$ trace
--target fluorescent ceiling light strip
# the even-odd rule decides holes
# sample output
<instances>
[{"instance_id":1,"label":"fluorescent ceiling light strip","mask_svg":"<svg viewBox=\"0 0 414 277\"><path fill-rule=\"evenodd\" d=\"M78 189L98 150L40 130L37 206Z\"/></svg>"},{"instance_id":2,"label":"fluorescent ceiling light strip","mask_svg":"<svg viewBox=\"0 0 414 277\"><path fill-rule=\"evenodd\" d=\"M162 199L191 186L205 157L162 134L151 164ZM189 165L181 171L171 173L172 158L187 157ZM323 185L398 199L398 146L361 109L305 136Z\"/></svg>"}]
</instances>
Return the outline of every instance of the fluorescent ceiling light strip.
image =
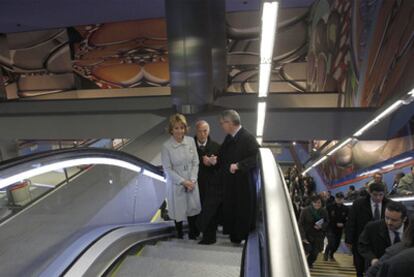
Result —
<instances>
[{"instance_id":1,"label":"fluorescent ceiling light strip","mask_svg":"<svg viewBox=\"0 0 414 277\"><path fill-rule=\"evenodd\" d=\"M409 92L408 93L409 95L414 96L414 88Z\"/></svg>"},{"instance_id":2,"label":"fluorescent ceiling light strip","mask_svg":"<svg viewBox=\"0 0 414 277\"><path fill-rule=\"evenodd\" d=\"M392 164L388 165L382 167L383 170L387 170L392 168L395 166Z\"/></svg>"},{"instance_id":3,"label":"fluorescent ceiling light strip","mask_svg":"<svg viewBox=\"0 0 414 277\"><path fill-rule=\"evenodd\" d=\"M144 169L143 174L144 175L160 181L165 182L166 180L163 176L159 175L148 170Z\"/></svg>"},{"instance_id":4,"label":"fluorescent ceiling light strip","mask_svg":"<svg viewBox=\"0 0 414 277\"><path fill-rule=\"evenodd\" d=\"M413 159L413 157L409 157L405 158L398 160L393 163L394 164L402 163Z\"/></svg>"},{"instance_id":5,"label":"fluorescent ceiling light strip","mask_svg":"<svg viewBox=\"0 0 414 277\"><path fill-rule=\"evenodd\" d=\"M314 166L311 166L309 167L302 172L302 174L303 176L310 171L313 167Z\"/></svg>"},{"instance_id":6,"label":"fluorescent ceiling light strip","mask_svg":"<svg viewBox=\"0 0 414 277\"><path fill-rule=\"evenodd\" d=\"M264 124L265 120L266 110L266 102L258 102L257 121L257 125L256 136L258 137L262 137L263 135Z\"/></svg>"},{"instance_id":7,"label":"fluorescent ceiling light strip","mask_svg":"<svg viewBox=\"0 0 414 277\"><path fill-rule=\"evenodd\" d=\"M265 2L263 5L262 24L262 28L260 50L261 63L271 63L273 55L274 44L275 38L277 21L278 7L278 2L274 1L275 2Z\"/></svg>"},{"instance_id":8,"label":"fluorescent ceiling light strip","mask_svg":"<svg viewBox=\"0 0 414 277\"><path fill-rule=\"evenodd\" d=\"M398 197L388 198L391 200L397 202L414 201L414 196L408 196L406 197ZM345 202L344 205L346 206L350 206L354 203L352 202Z\"/></svg>"},{"instance_id":9,"label":"fluorescent ceiling light strip","mask_svg":"<svg viewBox=\"0 0 414 277\"><path fill-rule=\"evenodd\" d=\"M323 156L323 157L313 164L313 167L315 167L322 163L323 162L328 158L327 156Z\"/></svg>"},{"instance_id":10,"label":"fluorescent ceiling light strip","mask_svg":"<svg viewBox=\"0 0 414 277\"><path fill-rule=\"evenodd\" d=\"M367 130L373 126L377 124L385 117L392 113L405 103L404 102L403 100L398 100L383 111L359 130L355 133L354 134L353 136L357 137L360 136Z\"/></svg>"},{"instance_id":11,"label":"fluorescent ceiling light strip","mask_svg":"<svg viewBox=\"0 0 414 277\"><path fill-rule=\"evenodd\" d=\"M381 170L379 169L372 169L374 170L367 171L362 173L358 175L358 177L363 176L369 175L377 172Z\"/></svg>"},{"instance_id":12,"label":"fluorescent ceiling light strip","mask_svg":"<svg viewBox=\"0 0 414 277\"><path fill-rule=\"evenodd\" d=\"M259 145L262 145L263 139L262 137L257 137L256 139Z\"/></svg>"},{"instance_id":13,"label":"fluorescent ceiling light strip","mask_svg":"<svg viewBox=\"0 0 414 277\"><path fill-rule=\"evenodd\" d=\"M140 167L128 162L110 158L79 158L77 159L67 160L44 165L35 168L29 169L25 171L0 180L0 189L29 178L46 173L54 170L71 167L83 165L98 164L115 166L124 168L132 171L139 172L141 171L141 167Z\"/></svg>"},{"instance_id":14,"label":"fluorescent ceiling light strip","mask_svg":"<svg viewBox=\"0 0 414 277\"><path fill-rule=\"evenodd\" d=\"M270 81L271 71L271 64L260 64L259 83L259 97L266 97L268 94L269 85Z\"/></svg>"},{"instance_id":15,"label":"fluorescent ceiling light strip","mask_svg":"<svg viewBox=\"0 0 414 277\"><path fill-rule=\"evenodd\" d=\"M353 140L351 139L353 138L347 138L347 139L338 145L333 148L332 150L327 153L327 156L330 156L339 150Z\"/></svg>"}]
</instances>

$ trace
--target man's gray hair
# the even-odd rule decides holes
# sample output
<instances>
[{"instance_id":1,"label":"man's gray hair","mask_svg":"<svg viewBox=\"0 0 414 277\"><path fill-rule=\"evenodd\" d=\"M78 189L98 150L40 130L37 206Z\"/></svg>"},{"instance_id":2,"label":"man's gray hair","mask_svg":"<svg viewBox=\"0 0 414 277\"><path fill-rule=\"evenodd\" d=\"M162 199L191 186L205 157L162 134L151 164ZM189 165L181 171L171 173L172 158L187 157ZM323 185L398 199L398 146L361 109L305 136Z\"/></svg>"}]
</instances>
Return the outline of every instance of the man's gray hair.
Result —
<instances>
[{"instance_id":1,"label":"man's gray hair","mask_svg":"<svg viewBox=\"0 0 414 277\"><path fill-rule=\"evenodd\" d=\"M226 110L221 113L220 118L223 120L232 122L234 125L239 126L241 123L241 121L239 113L237 111L230 109L231 110Z\"/></svg>"}]
</instances>

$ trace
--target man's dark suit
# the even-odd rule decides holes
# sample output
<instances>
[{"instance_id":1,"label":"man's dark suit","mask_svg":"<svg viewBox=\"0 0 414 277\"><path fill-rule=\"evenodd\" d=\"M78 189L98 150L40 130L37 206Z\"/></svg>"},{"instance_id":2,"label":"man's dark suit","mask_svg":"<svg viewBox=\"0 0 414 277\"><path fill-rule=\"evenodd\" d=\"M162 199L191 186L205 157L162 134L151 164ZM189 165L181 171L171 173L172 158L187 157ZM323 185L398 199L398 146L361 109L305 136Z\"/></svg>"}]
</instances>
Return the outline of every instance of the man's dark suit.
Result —
<instances>
[{"instance_id":1,"label":"man's dark suit","mask_svg":"<svg viewBox=\"0 0 414 277\"><path fill-rule=\"evenodd\" d=\"M221 179L224 185L223 210L224 219L223 224L223 232L230 235L231 241L236 242L246 239L249 233L255 226L256 204L256 188L252 177L253 171L257 166L257 159L259 148L256 138L243 128L241 128L234 137L227 135L220 149L218 159ZM237 163L239 168L233 175L229 170L232 163Z\"/></svg>"},{"instance_id":2,"label":"man's dark suit","mask_svg":"<svg viewBox=\"0 0 414 277\"><path fill-rule=\"evenodd\" d=\"M348 220L346 225L345 238L345 242L352 245L352 249L355 267L357 272L358 277L363 276L365 269L365 263L364 259L360 254L358 250L358 243L359 237L367 223L373 220L373 216L372 212L370 199L370 195L367 195L366 197L358 199L354 201L352 207L350 208ZM385 209L388 199L384 198L382 202L381 213L381 218L384 218Z\"/></svg>"},{"instance_id":3,"label":"man's dark suit","mask_svg":"<svg viewBox=\"0 0 414 277\"><path fill-rule=\"evenodd\" d=\"M209 137L208 138L206 144L203 148L198 145L197 138L195 138L196 145L199 158L198 184L200 193L200 199L202 204L203 204L209 184L213 182L213 179L216 178L216 173L219 166L208 166L204 165L203 160L203 156L207 156L209 157L213 155L217 156L220 148L220 145Z\"/></svg>"},{"instance_id":4,"label":"man's dark suit","mask_svg":"<svg viewBox=\"0 0 414 277\"><path fill-rule=\"evenodd\" d=\"M385 252L386 248L392 245L390 239L389 232L384 219L376 221L369 222L365 227L359 238L358 249L359 253L363 256L365 260L366 268L370 267L372 259L380 259Z\"/></svg>"},{"instance_id":5,"label":"man's dark suit","mask_svg":"<svg viewBox=\"0 0 414 277\"><path fill-rule=\"evenodd\" d=\"M198 181L200 193L200 197L202 206L202 211L197 220L198 227L203 233L203 241L215 242L216 238L216 232L217 226L222 219L223 184L220 182L218 174L218 166L205 166L203 162L203 156L207 155L209 157L213 155L217 156L219 151L220 145L208 137L208 139L205 147L201 147L197 144L197 140L195 137L197 150L200 161L198 176Z\"/></svg>"},{"instance_id":6,"label":"man's dark suit","mask_svg":"<svg viewBox=\"0 0 414 277\"><path fill-rule=\"evenodd\" d=\"M382 277L406 277L414 275L414 248L409 248L394 256L388 260L384 262L384 263L380 269L377 276Z\"/></svg>"}]
</instances>

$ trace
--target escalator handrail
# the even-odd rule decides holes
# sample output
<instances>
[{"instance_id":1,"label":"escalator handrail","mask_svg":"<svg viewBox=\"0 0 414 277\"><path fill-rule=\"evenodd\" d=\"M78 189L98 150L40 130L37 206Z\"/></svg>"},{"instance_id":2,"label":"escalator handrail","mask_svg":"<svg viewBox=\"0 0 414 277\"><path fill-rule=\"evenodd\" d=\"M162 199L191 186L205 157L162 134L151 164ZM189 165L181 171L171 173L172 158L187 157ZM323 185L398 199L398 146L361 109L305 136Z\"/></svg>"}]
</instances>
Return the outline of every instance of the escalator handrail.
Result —
<instances>
[{"instance_id":1,"label":"escalator handrail","mask_svg":"<svg viewBox=\"0 0 414 277\"><path fill-rule=\"evenodd\" d=\"M260 168L262 184L263 210L265 221L265 253L267 261L264 264L269 268L265 268L269 276L289 276L293 277L298 276L310 277L310 273L308 268L300 234L295 215L288 191L281 170L274 157L270 149L260 148ZM296 262L291 260L283 259L283 255L287 249L280 249L284 246L283 240L287 240L282 235L276 231L287 225L283 224L291 224L294 234L296 253L297 260L299 264L289 264ZM282 216L279 218L274 214L283 210L288 215L287 219L283 221ZM301 273L298 275L292 272L292 268Z\"/></svg>"},{"instance_id":2,"label":"escalator handrail","mask_svg":"<svg viewBox=\"0 0 414 277\"><path fill-rule=\"evenodd\" d=\"M63 272L55 271L61 276L103 276L106 271L122 256L135 245L156 239L157 240L171 237L174 233L174 227L173 222L158 222L156 223L146 223L118 226L100 236L83 251L79 255ZM116 254L105 255L105 252L111 252L111 248L116 249ZM43 274L40 276L51 276L47 274ZM91 271L97 274L90 274Z\"/></svg>"},{"instance_id":3,"label":"escalator handrail","mask_svg":"<svg viewBox=\"0 0 414 277\"><path fill-rule=\"evenodd\" d=\"M117 159L124 160L160 175L164 175L160 169L160 168L133 155L121 151L109 149L99 148L94 148L86 147L84 148L76 148L53 150L42 152L36 153L29 155L15 158L1 162L0 163L0 172L20 165L38 161L43 160L51 159L56 160L62 160L74 158L79 158L92 156L97 157L104 157L113 158Z\"/></svg>"}]
</instances>

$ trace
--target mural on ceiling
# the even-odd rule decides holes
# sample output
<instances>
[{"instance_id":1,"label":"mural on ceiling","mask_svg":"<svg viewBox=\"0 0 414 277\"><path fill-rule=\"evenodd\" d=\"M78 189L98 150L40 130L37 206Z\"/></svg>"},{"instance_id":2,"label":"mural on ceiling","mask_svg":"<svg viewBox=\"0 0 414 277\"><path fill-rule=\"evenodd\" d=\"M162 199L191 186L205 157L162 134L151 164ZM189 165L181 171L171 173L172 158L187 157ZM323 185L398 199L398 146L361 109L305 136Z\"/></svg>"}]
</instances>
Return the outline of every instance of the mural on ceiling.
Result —
<instances>
[{"instance_id":1,"label":"mural on ceiling","mask_svg":"<svg viewBox=\"0 0 414 277\"><path fill-rule=\"evenodd\" d=\"M352 1L330 0L320 0L315 2L311 11L309 30L309 51L307 55L308 68L307 73L307 90L314 92L326 92L326 91L342 93L345 97L346 106L348 105L353 97L353 93L357 86L357 73L351 45L352 23Z\"/></svg>"},{"instance_id":2,"label":"mural on ceiling","mask_svg":"<svg viewBox=\"0 0 414 277\"><path fill-rule=\"evenodd\" d=\"M67 33L65 29L51 30L9 34L0 41L2 45L0 48L0 64L3 84L6 88L8 99L13 99L21 97L29 97L34 95L54 93L74 89L74 78L70 56L70 50Z\"/></svg>"},{"instance_id":3,"label":"mural on ceiling","mask_svg":"<svg viewBox=\"0 0 414 277\"><path fill-rule=\"evenodd\" d=\"M396 92L409 92L414 86L414 1L410 0L389 0L383 1L379 11L368 54L364 65L364 80L359 89L357 103L361 106L380 106Z\"/></svg>"},{"instance_id":4,"label":"mural on ceiling","mask_svg":"<svg viewBox=\"0 0 414 277\"><path fill-rule=\"evenodd\" d=\"M343 178L356 171L364 169L404 153L414 150L414 116L398 133L394 138L388 140L378 141L359 141L354 144L350 143L337 152L325 162L318 167L318 170L326 184L332 184L336 182L336 180ZM326 150L322 150L320 154L326 154L324 153L338 142L333 141L324 147ZM327 141L313 141L313 147L320 148Z\"/></svg>"},{"instance_id":5,"label":"mural on ceiling","mask_svg":"<svg viewBox=\"0 0 414 277\"><path fill-rule=\"evenodd\" d=\"M306 69L305 56L307 52L307 23L309 8L292 8L279 11L277 35L275 46L269 92L303 92L306 88ZM229 84L227 92L245 93L258 91L258 70L260 51L260 12L237 12L226 14L228 41L228 80Z\"/></svg>"},{"instance_id":6,"label":"mural on ceiling","mask_svg":"<svg viewBox=\"0 0 414 277\"><path fill-rule=\"evenodd\" d=\"M343 95L342 107L380 106L395 93L408 90L414 85L414 49L413 45L414 39L413 33L414 27L414 1L389 0L385 1L375 0L317 0L313 5L310 16L309 33L309 51L307 55L307 91L337 91Z\"/></svg>"},{"instance_id":7,"label":"mural on ceiling","mask_svg":"<svg viewBox=\"0 0 414 277\"><path fill-rule=\"evenodd\" d=\"M70 29L74 51L74 57L73 70L87 82L82 82L84 88L93 88L97 87L104 88L124 88L157 86L169 86L168 52L167 45L166 23L164 19L151 19L145 20L110 23L95 25L81 26Z\"/></svg>"}]
</instances>

